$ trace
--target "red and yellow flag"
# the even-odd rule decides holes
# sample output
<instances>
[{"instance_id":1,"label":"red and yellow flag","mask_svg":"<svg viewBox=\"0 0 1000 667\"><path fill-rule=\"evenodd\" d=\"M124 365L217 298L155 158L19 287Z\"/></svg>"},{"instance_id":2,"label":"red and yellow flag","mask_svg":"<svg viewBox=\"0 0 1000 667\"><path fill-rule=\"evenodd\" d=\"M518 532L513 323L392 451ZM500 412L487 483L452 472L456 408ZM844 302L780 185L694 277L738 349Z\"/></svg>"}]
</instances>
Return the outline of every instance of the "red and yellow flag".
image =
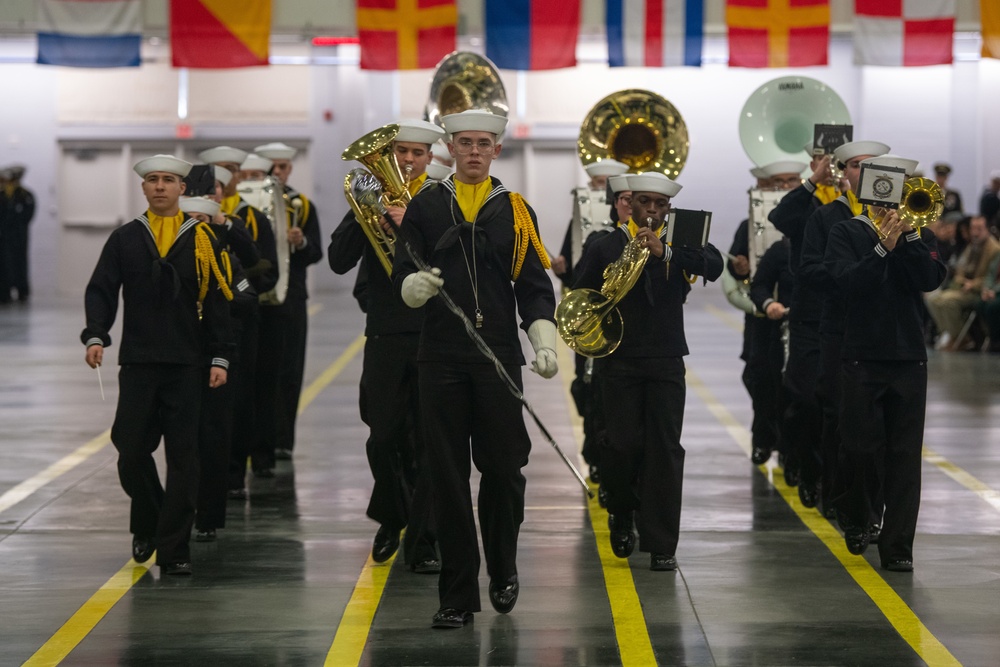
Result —
<instances>
[{"instance_id":1,"label":"red and yellow flag","mask_svg":"<svg viewBox=\"0 0 1000 667\"><path fill-rule=\"evenodd\" d=\"M726 8L729 48L729 66L734 67L795 67L828 65L830 15L829 0L727 0Z\"/></svg>"},{"instance_id":2,"label":"red and yellow flag","mask_svg":"<svg viewBox=\"0 0 1000 667\"><path fill-rule=\"evenodd\" d=\"M361 69L394 70L432 68L445 56L456 49L457 11L455 0L357 0L356 18L361 50Z\"/></svg>"},{"instance_id":3,"label":"red and yellow flag","mask_svg":"<svg viewBox=\"0 0 1000 667\"><path fill-rule=\"evenodd\" d=\"M985 58L1000 58L1000 4L993 0L981 0L980 5L982 45L981 55Z\"/></svg>"},{"instance_id":4,"label":"red and yellow flag","mask_svg":"<svg viewBox=\"0 0 1000 667\"><path fill-rule=\"evenodd\" d=\"M193 68L230 68L268 65L272 2L268 0L170 0L170 34L173 66Z\"/></svg>"}]
</instances>

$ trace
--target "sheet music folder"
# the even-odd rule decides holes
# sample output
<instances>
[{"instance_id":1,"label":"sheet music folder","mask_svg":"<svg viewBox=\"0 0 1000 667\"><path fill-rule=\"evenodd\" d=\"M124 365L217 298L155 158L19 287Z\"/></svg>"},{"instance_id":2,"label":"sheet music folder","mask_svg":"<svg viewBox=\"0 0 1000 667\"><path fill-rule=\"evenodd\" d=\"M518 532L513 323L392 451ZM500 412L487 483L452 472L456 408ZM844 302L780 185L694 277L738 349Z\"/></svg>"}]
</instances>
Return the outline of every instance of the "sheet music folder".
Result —
<instances>
[{"instance_id":1,"label":"sheet music folder","mask_svg":"<svg viewBox=\"0 0 1000 667\"><path fill-rule=\"evenodd\" d=\"M704 248L708 241L712 212L698 210L672 209L668 215L666 240L672 246L695 248Z\"/></svg>"}]
</instances>

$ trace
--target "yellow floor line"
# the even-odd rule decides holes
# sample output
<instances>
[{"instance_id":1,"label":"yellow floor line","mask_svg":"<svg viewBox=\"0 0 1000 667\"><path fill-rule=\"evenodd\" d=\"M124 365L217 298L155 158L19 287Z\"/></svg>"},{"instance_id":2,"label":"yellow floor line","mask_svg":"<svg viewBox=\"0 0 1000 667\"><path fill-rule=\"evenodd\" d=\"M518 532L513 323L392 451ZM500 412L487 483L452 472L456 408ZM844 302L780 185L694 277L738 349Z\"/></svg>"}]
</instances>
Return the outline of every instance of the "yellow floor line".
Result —
<instances>
[{"instance_id":1,"label":"yellow floor line","mask_svg":"<svg viewBox=\"0 0 1000 667\"><path fill-rule=\"evenodd\" d=\"M24 663L22 667L37 667L58 665L91 631L97 624L148 570L154 564L152 558L142 565L131 560L114 575L30 658Z\"/></svg>"},{"instance_id":2,"label":"yellow floor line","mask_svg":"<svg viewBox=\"0 0 1000 667\"><path fill-rule=\"evenodd\" d=\"M862 589L872 600L901 636L928 665L957 665L961 664L929 630L909 607L864 558L849 553L840 534L814 509L805 508L799 500L797 491L784 483L783 476L769 476L766 466L762 465L758 468L782 496L799 518L823 543L833 554ZM744 435L736 441L748 453L749 436L746 431L733 416L715 397L704 383L688 368L687 373L687 383L731 434L739 428Z\"/></svg>"},{"instance_id":3,"label":"yellow floor line","mask_svg":"<svg viewBox=\"0 0 1000 667\"><path fill-rule=\"evenodd\" d=\"M963 469L949 461L944 457L925 445L923 449L923 459L933 465L957 482L974 493L1000 512L1000 492L990 487Z\"/></svg>"},{"instance_id":4,"label":"yellow floor line","mask_svg":"<svg viewBox=\"0 0 1000 667\"><path fill-rule=\"evenodd\" d=\"M641 603L636 590L628 559L617 558L611 550L607 522L607 513L599 504L596 495L588 503L589 514L600 558L621 660L623 667L657 665ZM575 374L573 355L565 345L559 345L559 372L563 379L565 393L576 442L583 442L582 420L575 410L570 392L570 386Z\"/></svg>"},{"instance_id":5,"label":"yellow floor line","mask_svg":"<svg viewBox=\"0 0 1000 667\"><path fill-rule=\"evenodd\" d=\"M58 665L102 619L137 581L146 573L153 562L151 558L147 563L141 565L131 561L114 576L83 605L35 654L25 665ZM303 393L300 402L299 415L315 398L346 366L363 346L364 336L359 336ZM372 580L377 581L382 576L378 591L379 597L389 568L385 568L385 574L371 576ZM100 437L77 450L76 454L100 441ZM339 661L330 664L347 664ZM101 436L109 437L110 431Z\"/></svg>"},{"instance_id":6,"label":"yellow floor line","mask_svg":"<svg viewBox=\"0 0 1000 667\"><path fill-rule=\"evenodd\" d=\"M324 664L329 667L340 667L359 664L365 647L374 617L379 605L391 567L397 557L395 553L387 562L377 564L369 556L347 605Z\"/></svg>"},{"instance_id":7,"label":"yellow floor line","mask_svg":"<svg viewBox=\"0 0 1000 667\"><path fill-rule=\"evenodd\" d=\"M110 444L110 428L98 436L52 464L30 478L19 483L0 496L0 512L5 511L23 500L42 487L68 472L85 461L91 456Z\"/></svg>"},{"instance_id":8,"label":"yellow floor line","mask_svg":"<svg viewBox=\"0 0 1000 667\"><path fill-rule=\"evenodd\" d=\"M1000 491L995 490L929 447L924 445L922 453L923 459L934 466L996 509L1000 512ZM706 310L721 320L728 326L742 333L743 323L730 313L710 304L705 306ZM744 448L749 455L749 436L743 439L748 443ZM743 446L742 441L737 440Z\"/></svg>"},{"instance_id":9,"label":"yellow floor line","mask_svg":"<svg viewBox=\"0 0 1000 667\"><path fill-rule=\"evenodd\" d=\"M329 383L339 375L343 370L363 348L365 341L365 335L360 335L351 343L349 347L308 386L301 392L299 403L298 414L302 414L309 405Z\"/></svg>"}]
</instances>

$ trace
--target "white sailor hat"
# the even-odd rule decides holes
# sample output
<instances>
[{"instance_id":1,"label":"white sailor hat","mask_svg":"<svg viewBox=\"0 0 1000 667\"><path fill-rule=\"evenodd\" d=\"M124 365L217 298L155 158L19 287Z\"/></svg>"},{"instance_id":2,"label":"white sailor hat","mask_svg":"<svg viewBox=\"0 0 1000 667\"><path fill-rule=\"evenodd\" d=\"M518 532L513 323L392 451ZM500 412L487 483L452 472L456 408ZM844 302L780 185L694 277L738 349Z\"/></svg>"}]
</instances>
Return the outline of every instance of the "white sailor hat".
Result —
<instances>
[{"instance_id":1,"label":"white sailor hat","mask_svg":"<svg viewBox=\"0 0 1000 667\"><path fill-rule=\"evenodd\" d=\"M240 164L247 158L247 152L239 149L227 146L219 146L202 151L198 155L199 159L207 163L216 163L220 162Z\"/></svg>"},{"instance_id":2,"label":"white sailor hat","mask_svg":"<svg viewBox=\"0 0 1000 667\"><path fill-rule=\"evenodd\" d=\"M805 163L797 161L785 160L781 160L770 163L760 168L767 178L771 178L780 174L800 174L808 167Z\"/></svg>"},{"instance_id":3,"label":"white sailor hat","mask_svg":"<svg viewBox=\"0 0 1000 667\"><path fill-rule=\"evenodd\" d=\"M140 177L145 178L146 175L153 172L164 172L177 175L182 178L188 175L193 165L187 162L170 155L159 154L139 161L132 168Z\"/></svg>"},{"instance_id":4,"label":"white sailor hat","mask_svg":"<svg viewBox=\"0 0 1000 667\"><path fill-rule=\"evenodd\" d=\"M229 185L233 177L233 173L225 168L217 165L213 165L214 175L215 180L220 182L224 188Z\"/></svg>"},{"instance_id":5,"label":"white sailor hat","mask_svg":"<svg viewBox=\"0 0 1000 667\"><path fill-rule=\"evenodd\" d=\"M613 175L608 178L608 184L613 193L617 194L624 191L629 191L630 189L628 182L628 174L616 174L618 175Z\"/></svg>"},{"instance_id":6,"label":"white sailor hat","mask_svg":"<svg viewBox=\"0 0 1000 667\"><path fill-rule=\"evenodd\" d=\"M240 165L240 169L244 171L260 171L267 172L273 167L273 161L269 159L250 152Z\"/></svg>"},{"instance_id":7,"label":"white sailor hat","mask_svg":"<svg viewBox=\"0 0 1000 667\"><path fill-rule=\"evenodd\" d=\"M585 166L584 169L590 177L605 176L612 176L626 173L629 169L628 165L612 159L607 159L592 163Z\"/></svg>"},{"instance_id":8,"label":"white sailor hat","mask_svg":"<svg viewBox=\"0 0 1000 667\"><path fill-rule=\"evenodd\" d=\"M449 167L441 163L432 161L425 169L428 178L439 181L444 180L452 173L452 169Z\"/></svg>"},{"instance_id":9,"label":"white sailor hat","mask_svg":"<svg viewBox=\"0 0 1000 667\"><path fill-rule=\"evenodd\" d=\"M873 141L854 141L839 146L834 152L834 158L837 163L846 163L847 161L862 155L873 156L886 154L890 151L890 147L884 143Z\"/></svg>"},{"instance_id":10,"label":"white sailor hat","mask_svg":"<svg viewBox=\"0 0 1000 667\"><path fill-rule=\"evenodd\" d=\"M770 177L764 172L763 168L755 166L750 169L750 173L754 178L761 179L766 179Z\"/></svg>"},{"instance_id":11,"label":"white sailor hat","mask_svg":"<svg viewBox=\"0 0 1000 667\"><path fill-rule=\"evenodd\" d=\"M480 131L492 133L499 137L505 130L507 123L507 118L481 109L470 109L460 113L446 115L441 118L446 132L452 135L459 132L468 131Z\"/></svg>"},{"instance_id":12,"label":"white sailor hat","mask_svg":"<svg viewBox=\"0 0 1000 667\"><path fill-rule=\"evenodd\" d=\"M180 210L186 213L202 213L208 215L210 218L215 216L220 211L220 203L206 197L188 197L182 196L179 200L179 206Z\"/></svg>"},{"instance_id":13,"label":"white sailor hat","mask_svg":"<svg viewBox=\"0 0 1000 667\"><path fill-rule=\"evenodd\" d=\"M394 141L418 143L432 145L445 135L445 131L436 124L421 120L411 119L398 121L399 131Z\"/></svg>"},{"instance_id":14,"label":"white sailor hat","mask_svg":"<svg viewBox=\"0 0 1000 667\"><path fill-rule=\"evenodd\" d=\"M291 160L298 153L296 149L280 142L272 142L254 148L254 153L263 157L271 159L284 159Z\"/></svg>"},{"instance_id":15,"label":"white sailor hat","mask_svg":"<svg viewBox=\"0 0 1000 667\"><path fill-rule=\"evenodd\" d=\"M628 187L633 193L638 192L652 192L665 195L669 197L676 196L683 187L659 172L647 172L640 174L629 174L626 176Z\"/></svg>"},{"instance_id":16,"label":"white sailor hat","mask_svg":"<svg viewBox=\"0 0 1000 667\"><path fill-rule=\"evenodd\" d=\"M890 154L876 156L868 159L862 162L862 167L891 167L903 169L906 175L911 175L916 171L919 161Z\"/></svg>"}]
</instances>

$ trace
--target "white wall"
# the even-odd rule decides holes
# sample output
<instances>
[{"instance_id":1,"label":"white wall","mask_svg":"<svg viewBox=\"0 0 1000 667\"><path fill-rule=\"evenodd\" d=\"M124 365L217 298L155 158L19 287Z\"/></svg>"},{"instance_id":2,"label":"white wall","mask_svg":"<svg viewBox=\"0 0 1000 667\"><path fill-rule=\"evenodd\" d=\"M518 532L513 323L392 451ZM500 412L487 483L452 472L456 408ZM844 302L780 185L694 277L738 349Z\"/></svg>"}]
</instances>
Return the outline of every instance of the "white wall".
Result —
<instances>
[{"instance_id":1,"label":"white wall","mask_svg":"<svg viewBox=\"0 0 1000 667\"><path fill-rule=\"evenodd\" d=\"M304 148L291 180L314 199L320 211L324 243L347 209L342 192L343 177L352 165L339 160L343 148L370 129L401 117L419 117L423 113L432 72L380 73L358 71L356 47L314 49L302 44L275 45L273 54L290 64L232 72L190 72L187 85L189 138L178 138L179 73L168 67L166 47L146 44L147 65L135 70L97 72L0 63L0 75L9 90L18 90L18 102L0 109L0 163L23 161L30 167L25 183L39 195L40 207L34 230L32 275L39 294L79 293L107 230L74 223L124 220L139 212L138 185L130 192L129 161L148 151L170 150L191 156L205 146L224 142L245 147L281 139ZM706 53L710 62L701 68L611 70L600 62L602 50L599 39L580 41L581 65L572 70L519 74L502 72L512 108L511 135L494 173L511 188L522 192L539 214L545 245L557 249L570 213L569 189L585 180L576 156L575 139L582 118L595 102L612 91L630 87L646 88L662 94L677 107L688 125L691 144L689 160L678 180L685 186L676 205L714 211L712 241L727 248L738 220L745 217L749 166L738 139L737 119L744 102L758 86L781 75L798 74L822 80L839 93L852 113L856 137L884 140L898 153L918 158L927 169L934 160L949 160L955 169L951 184L963 193L967 208L975 207L989 171L1000 167L1000 132L992 112L1000 103L1000 62L975 60L976 45L966 37L957 48L962 58L954 66L904 69L860 68L853 65L849 37L834 38L829 67L794 70L738 70L725 66L725 39L710 36ZM324 264L312 272L315 289L326 289L343 284ZM33 53L34 40L0 40L0 55ZM94 147L106 161L80 162L78 148Z\"/></svg>"}]
</instances>

